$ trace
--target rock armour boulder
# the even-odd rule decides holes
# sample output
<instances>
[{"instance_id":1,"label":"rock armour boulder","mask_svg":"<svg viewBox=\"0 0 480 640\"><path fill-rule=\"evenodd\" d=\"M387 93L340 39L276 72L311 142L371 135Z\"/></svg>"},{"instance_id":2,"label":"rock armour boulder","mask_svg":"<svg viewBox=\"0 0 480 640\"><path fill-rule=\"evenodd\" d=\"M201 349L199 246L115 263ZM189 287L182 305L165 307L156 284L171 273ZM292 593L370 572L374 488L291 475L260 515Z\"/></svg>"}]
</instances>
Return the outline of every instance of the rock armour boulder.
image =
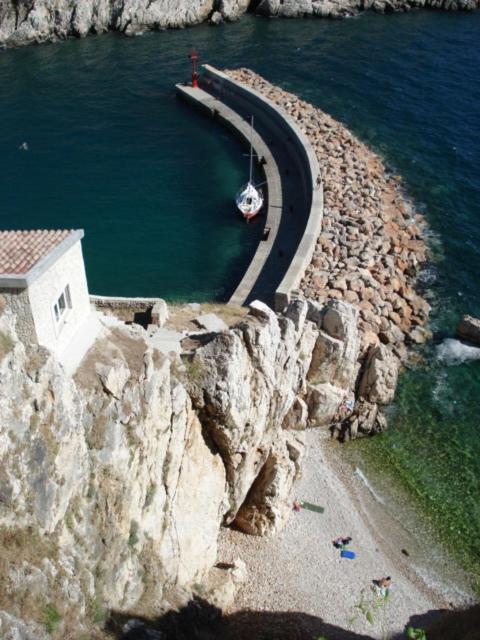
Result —
<instances>
[{"instance_id":1,"label":"rock armour boulder","mask_svg":"<svg viewBox=\"0 0 480 640\"><path fill-rule=\"evenodd\" d=\"M480 346L480 319L467 315L462 318L457 328L457 334L459 338L466 340L476 345Z\"/></svg>"}]
</instances>

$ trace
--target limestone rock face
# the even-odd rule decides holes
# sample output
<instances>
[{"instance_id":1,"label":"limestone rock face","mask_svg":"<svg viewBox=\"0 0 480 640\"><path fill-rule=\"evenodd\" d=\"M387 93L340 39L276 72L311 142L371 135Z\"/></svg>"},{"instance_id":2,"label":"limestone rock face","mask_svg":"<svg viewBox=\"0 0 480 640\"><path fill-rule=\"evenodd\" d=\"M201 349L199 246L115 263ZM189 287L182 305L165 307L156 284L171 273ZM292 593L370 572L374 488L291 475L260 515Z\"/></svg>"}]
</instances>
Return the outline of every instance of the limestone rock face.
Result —
<instances>
[{"instance_id":1,"label":"limestone rock face","mask_svg":"<svg viewBox=\"0 0 480 640\"><path fill-rule=\"evenodd\" d=\"M69 636L71 623L79 634L95 601L114 609L149 609L170 603L174 594L187 595L200 586L216 604L229 602L243 571L211 572L216 561L218 533L222 524L232 524L253 535L272 535L283 527L291 512L292 488L301 471L305 426L349 425L351 436L381 429L377 404L387 402L395 389L390 350L384 345L371 349L362 382L363 399L352 412L358 367L359 342L356 311L348 304L333 300L324 307L295 298L281 316L256 300L231 328L221 325L193 347L191 341L181 354L162 355L148 331L104 318L102 335L87 354L72 379L46 349L21 343L15 334L15 318L0 309L0 580L2 637L41 637L42 608L46 602L55 603L63 620L53 640ZM348 404L348 416L341 411Z\"/></svg>"},{"instance_id":2,"label":"limestone rock face","mask_svg":"<svg viewBox=\"0 0 480 640\"><path fill-rule=\"evenodd\" d=\"M216 339L196 352L194 361L201 374L202 395L195 407L200 413L201 421L207 428L226 465L230 504L226 522L232 522L253 483L271 454L273 445L284 437L281 427L297 396L306 392L305 379L310 366L311 356L316 335L314 324L309 322L296 326L289 318L280 318L264 304L257 301L252 303L249 317L236 328L218 335Z\"/></svg>"},{"instance_id":3,"label":"limestone rock face","mask_svg":"<svg viewBox=\"0 0 480 640\"><path fill-rule=\"evenodd\" d=\"M247 10L250 4L250 0L220 0L219 5L219 10L225 20L232 21L239 19Z\"/></svg>"},{"instance_id":4,"label":"limestone rock face","mask_svg":"<svg viewBox=\"0 0 480 640\"><path fill-rule=\"evenodd\" d=\"M272 447L266 461L249 492L235 519L235 525L242 530L252 535L274 535L286 522L291 512L291 495L294 482L300 474L300 466L305 447L304 435L299 433L295 434L285 432L285 438L275 443Z\"/></svg>"},{"instance_id":5,"label":"limestone rock face","mask_svg":"<svg viewBox=\"0 0 480 640\"><path fill-rule=\"evenodd\" d=\"M257 12L266 16L274 16L291 18L308 16L331 17L339 17L351 15L363 10L371 10L381 13L396 11L404 11L414 7L429 7L447 10L471 10L478 7L478 0L432 0L323 0L261 0L257 8Z\"/></svg>"},{"instance_id":6,"label":"limestone rock face","mask_svg":"<svg viewBox=\"0 0 480 640\"><path fill-rule=\"evenodd\" d=\"M23 345L15 335L15 319L7 313L0 317L3 347L0 356L0 497L0 528L7 533L0 538L0 570L5 598L2 634L20 632L15 619L34 626L42 621L31 617L38 599L58 603L62 617L70 608L68 619L80 625L92 600L99 599L106 607L131 608L141 602L160 602L172 591L203 583L216 560L218 531L223 521L232 522L241 507L245 530L265 535L281 529L288 516L292 486L299 473L304 446L301 432L286 429L289 414L297 413L297 428L307 421L306 382L318 328L307 319L307 302L295 301L288 317L278 316L260 301L253 304L250 313L236 328L224 329L197 350L183 373L176 370L178 356L165 357L147 342L144 329L106 322L104 334L87 354L72 379L45 349ZM65 635L69 629L60 627L58 633ZM11 554L12 539L17 541Z\"/></svg>"},{"instance_id":7,"label":"limestone rock face","mask_svg":"<svg viewBox=\"0 0 480 640\"><path fill-rule=\"evenodd\" d=\"M11 618L2 618L2 637L9 637L9 628L20 628L9 619L24 619L27 628L43 621L31 618L31 611L41 610L45 602L54 602L63 618L66 605L75 610L79 619L85 619L90 601L97 598L108 607L129 608L143 598L161 599L167 589L202 580L216 560L216 539L227 504L225 470L221 457L206 445L200 424L183 385L172 376L170 362L128 330L114 329L91 350L73 379L67 376L51 355L35 347L25 348L15 337L12 318L0 317L0 330L11 350L1 354L0 369L0 454L2 471L0 475L0 505L2 606ZM33 575L38 586L32 587Z\"/></svg>"},{"instance_id":8,"label":"limestone rock face","mask_svg":"<svg viewBox=\"0 0 480 640\"><path fill-rule=\"evenodd\" d=\"M251 0L1 0L0 5L0 44L13 46L36 42L53 41L71 36L84 37L91 33L101 33L111 29L130 35L149 30L184 27L209 20L216 24L223 19L229 21L236 20L250 8ZM368 9L381 13L407 10L413 7L429 7L448 10L473 10L479 6L480 0L278 0L261 0L256 8L256 13L267 16L290 17L316 16L336 18L355 14Z\"/></svg>"},{"instance_id":9,"label":"limestone rock face","mask_svg":"<svg viewBox=\"0 0 480 640\"><path fill-rule=\"evenodd\" d=\"M385 405L392 401L394 396L398 377L399 365L398 360L387 346L381 344L370 349L362 378L360 382L359 391L359 395L371 402Z\"/></svg>"},{"instance_id":10,"label":"limestone rock face","mask_svg":"<svg viewBox=\"0 0 480 640\"><path fill-rule=\"evenodd\" d=\"M321 321L321 329L317 338L313 355L309 377L310 383L328 383L348 391L353 387L357 373L360 341L357 325L358 321L358 311L352 306L338 300L332 300L327 306Z\"/></svg>"},{"instance_id":11,"label":"limestone rock face","mask_svg":"<svg viewBox=\"0 0 480 640\"><path fill-rule=\"evenodd\" d=\"M345 390L328 383L321 383L323 384L309 385L308 394L309 419L311 426L328 426L333 424L339 407L345 398Z\"/></svg>"},{"instance_id":12,"label":"limestone rock face","mask_svg":"<svg viewBox=\"0 0 480 640\"><path fill-rule=\"evenodd\" d=\"M358 311L350 305L338 300L332 300L322 309L311 303L307 317L315 318L319 328L308 375L308 393L307 400L309 412L309 426L326 426L331 425L345 415L339 415L339 408L343 406L346 400L352 400L359 366L358 362L360 341L357 325L358 317Z\"/></svg>"},{"instance_id":13,"label":"limestone rock face","mask_svg":"<svg viewBox=\"0 0 480 640\"><path fill-rule=\"evenodd\" d=\"M214 0L121 0L35 0L7 0L0 4L0 42L13 45L59 39L74 36L83 37L90 33L98 33L112 29L131 35L142 30L186 26L207 20L213 10Z\"/></svg>"}]
</instances>

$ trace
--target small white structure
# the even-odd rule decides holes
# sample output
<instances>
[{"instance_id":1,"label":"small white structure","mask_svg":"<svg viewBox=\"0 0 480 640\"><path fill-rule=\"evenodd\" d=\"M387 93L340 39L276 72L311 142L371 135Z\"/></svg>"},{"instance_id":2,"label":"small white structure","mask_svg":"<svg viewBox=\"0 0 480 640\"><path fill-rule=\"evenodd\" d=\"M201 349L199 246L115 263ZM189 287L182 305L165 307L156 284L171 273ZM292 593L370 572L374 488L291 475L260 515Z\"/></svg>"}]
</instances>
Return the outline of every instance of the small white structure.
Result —
<instances>
[{"instance_id":1,"label":"small white structure","mask_svg":"<svg viewBox=\"0 0 480 640\"><path fill-rule=\"evenodd\" d=\"M36 343L47 348L58 357L68 370L73 370L96 338L100 325L90 304L81 245L84 234L83 230L35 230L31 231L0 231L0 293L17 319L16 328L20 338L25 344Z\"/></svg>"}]
</instances>

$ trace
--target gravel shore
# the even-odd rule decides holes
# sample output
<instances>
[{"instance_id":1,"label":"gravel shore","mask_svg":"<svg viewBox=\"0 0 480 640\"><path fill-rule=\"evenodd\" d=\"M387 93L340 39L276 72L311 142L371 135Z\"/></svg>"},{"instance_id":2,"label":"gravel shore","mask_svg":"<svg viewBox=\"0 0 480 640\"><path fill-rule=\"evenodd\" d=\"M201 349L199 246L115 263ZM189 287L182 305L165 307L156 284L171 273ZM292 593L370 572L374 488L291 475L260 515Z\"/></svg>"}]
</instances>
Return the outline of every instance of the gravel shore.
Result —
<instances>
[{"instance_id":1,"label":"gravel shore","mask_svg":"<svg viewBox=\"0 0 480 640\"><path fill-rule=\"evenodd\" d=\"M390 634L402 633L412 616L424 616L438 610L462 605L470 601L469 594L460 590L433 570L427 575L420 576L415 562L418 545L415 536L389 517L379 503L377 511L369 505L370 495L362 480L337 456L338 445L328 440L325 432L315 429L308 432L309 455L304 462L303 475L296 487L296 497L323 506L326 510L321 514L303 509L298 513L293 513L285 529L272 540L253 537L228 529L222 531L218 561L230 562L238 556L246 562L248 570L248 582L239 592L230 613L246 610L261 612L303 612L308 629L302 628L302 617L297 620L299 638L317 637L322 632L328 640L336 638L382 637L385 630ZM381 610L376 613L373 626L355 607L360 601L362 588L370 598L372 580L391 575L393 582L383 624ZM357 553L354 560L343 559L331 543L338 536L351 536L353 540L349 548ZM406 548L410 551L408 558L401 550ZM312 620L317 620L318 625L312 627ZM310 630L318 635L309 635Z\"/></svg>"}]
</instances>

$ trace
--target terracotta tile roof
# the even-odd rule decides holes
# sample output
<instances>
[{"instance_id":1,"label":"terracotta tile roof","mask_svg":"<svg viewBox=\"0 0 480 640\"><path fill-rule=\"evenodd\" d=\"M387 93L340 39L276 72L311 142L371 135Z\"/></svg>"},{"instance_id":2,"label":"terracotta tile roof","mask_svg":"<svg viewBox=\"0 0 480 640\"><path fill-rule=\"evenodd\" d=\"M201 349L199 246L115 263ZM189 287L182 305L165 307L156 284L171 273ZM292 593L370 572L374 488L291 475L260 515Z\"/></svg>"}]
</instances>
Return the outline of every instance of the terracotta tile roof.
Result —
<instances>
[{"instance_id":1,"label":"terracotta tile roof","mask_svg":"<svg viewBox=\"0 0 480 640\"><path fill-rule=\"evenodd\" d=\"M6 275L25 274L64 240L68 236L72 233L72 230L32 230L30 231L0 231L0 275Z\"/></svg>"}]
</instances>

